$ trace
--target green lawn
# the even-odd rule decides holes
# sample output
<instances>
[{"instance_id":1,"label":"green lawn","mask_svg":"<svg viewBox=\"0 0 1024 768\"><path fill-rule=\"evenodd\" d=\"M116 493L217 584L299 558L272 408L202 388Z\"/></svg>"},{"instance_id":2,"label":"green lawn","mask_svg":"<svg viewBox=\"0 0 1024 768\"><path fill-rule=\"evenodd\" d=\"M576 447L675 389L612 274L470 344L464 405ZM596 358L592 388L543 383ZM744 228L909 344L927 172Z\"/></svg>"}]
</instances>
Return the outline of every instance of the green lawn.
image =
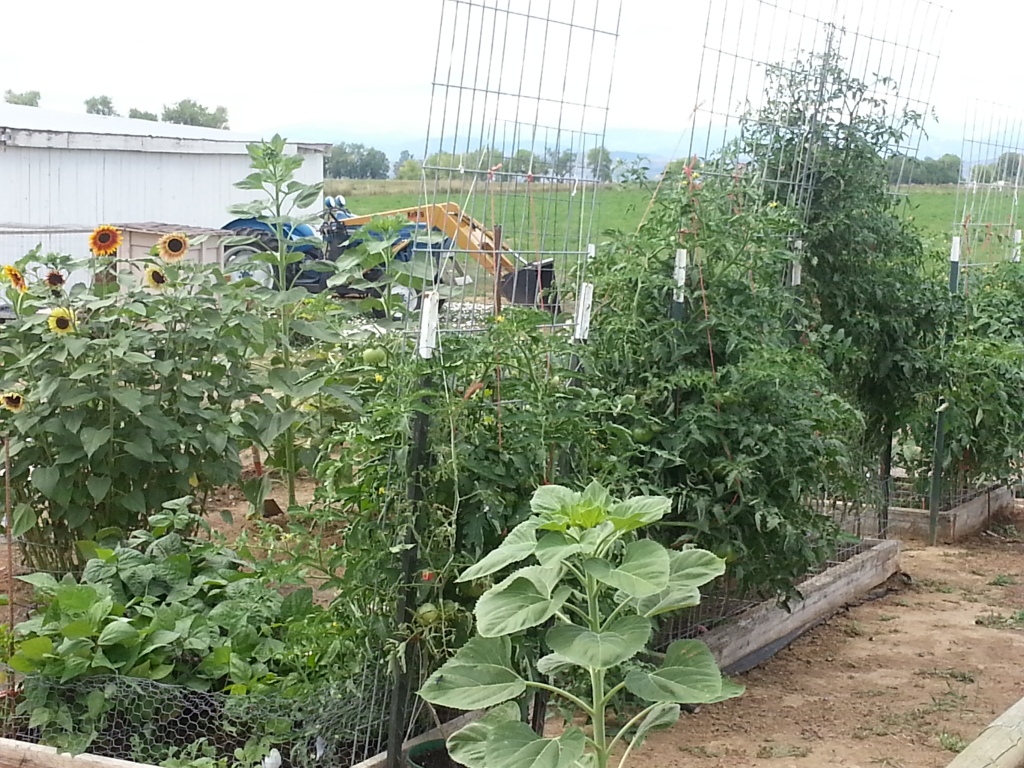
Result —
<instances>
[{"instance_id":1,"label":"green lawn","mask_svg":"<svg viewBox=\"0 0 1024 768\"><path fill-rule=\"evenodd\" d=\"M503 223L505 234L520 250L572 250L579 241L580 220L589 219L590 201L579 195L575 198L565 189L549 192L542 190L529 195L522 185L490 200L478 194L473 196L468 212L486 225L495 220ZM952 186L912 188L908 195L906 215L911 216L924 235L930 248L944 253L947 249L956 207L956 188ZM649 203L649 194L643 190L606 187L598 190L590 241L597 241L604 230L635 230ZM377 182L373 185L366 183L348 193L347 198L350 209L357 214L373 213L420 205L420 195L407 186L396 194L388 191L396 182ZM454 201L465 205L465 197Z\"/></svg>"}]
</instances>

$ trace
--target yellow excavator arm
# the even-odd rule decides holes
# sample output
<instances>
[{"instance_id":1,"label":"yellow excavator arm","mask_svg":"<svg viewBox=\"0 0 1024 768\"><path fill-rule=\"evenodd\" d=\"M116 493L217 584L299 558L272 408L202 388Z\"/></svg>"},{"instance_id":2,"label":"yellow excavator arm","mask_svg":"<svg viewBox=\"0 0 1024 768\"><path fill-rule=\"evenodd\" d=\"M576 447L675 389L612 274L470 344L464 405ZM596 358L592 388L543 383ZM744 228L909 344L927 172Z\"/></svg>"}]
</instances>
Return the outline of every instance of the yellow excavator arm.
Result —
<instances>
[{"instance_id":1,"label":"yellow excavator arm","mask_svg":"<svg viewBox=\"0 0 1024 768\"><path fill-rule=\"evenodd\" d=\"M494 233L485 229L481 223L463 213L457 204L448 202L400 209L353 217L340 220L346 227L362 226L378 218L405 217L411 222L424 224L428 229L442 232L455 243L457 248L468 253L493 275L495 269L496 256L500 257L500 276L513 273L517 267L509 255L512 251L502 243L500 249L496 248ZM408 240L395 244L393 251L397 253L408 244Z\"/></svg>"}]
</instances>

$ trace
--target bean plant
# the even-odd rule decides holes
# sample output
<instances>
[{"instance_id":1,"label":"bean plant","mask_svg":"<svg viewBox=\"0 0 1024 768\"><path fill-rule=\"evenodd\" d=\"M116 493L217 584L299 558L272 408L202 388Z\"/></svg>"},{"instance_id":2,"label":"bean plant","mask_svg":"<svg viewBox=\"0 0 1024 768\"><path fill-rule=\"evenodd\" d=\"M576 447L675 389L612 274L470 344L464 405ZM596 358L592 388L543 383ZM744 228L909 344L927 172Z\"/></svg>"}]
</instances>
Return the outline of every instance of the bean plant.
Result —
<instances>
[{"instance_id":1,"label":"bean plant","mask_svg":"<svg viewBox=\"0 0 1024 768\"><path fill-rule=\"evenodd\" d=\"M700 603L699 587L725 572L724 560L702 549L671 550L636 533L662 519L672 506L666 497L636 497L619 502L595 481L580 493L558 485L541 486L531 497L532 516L512 530L503 543L461 574L459 581L468 582L500 573L513 564L528 562L485 591L474 608L478 635L430 677L418 693L431 704L459 709L489 709L485 717L453 734L446 743L452 758L469 768L525 768L545 766L588 766L607 768L617 747L625 747L617 766L624 767L633 748L654 728L668 727L679 718L681 704L709 704L740 695L744 689L723 678L708 648L698 640L672 642L661 665L652 671L640 668L629 671L620 683L609 685L609 674L644 652L651 640L655 617ZM521 720L517 699L530 689L546 691L570 704L586 719L587 730L572 725L556 738L542 738ZM550 622L542 637L550 653L536 662L536 674L525 678L512 663L512 638ZM608 704L621 689L647 703L616 733L607 731ZM554 684L552 678L569 667L581 670L589 677L589 692L580 696Z\"/></svg>"}]
</instances>

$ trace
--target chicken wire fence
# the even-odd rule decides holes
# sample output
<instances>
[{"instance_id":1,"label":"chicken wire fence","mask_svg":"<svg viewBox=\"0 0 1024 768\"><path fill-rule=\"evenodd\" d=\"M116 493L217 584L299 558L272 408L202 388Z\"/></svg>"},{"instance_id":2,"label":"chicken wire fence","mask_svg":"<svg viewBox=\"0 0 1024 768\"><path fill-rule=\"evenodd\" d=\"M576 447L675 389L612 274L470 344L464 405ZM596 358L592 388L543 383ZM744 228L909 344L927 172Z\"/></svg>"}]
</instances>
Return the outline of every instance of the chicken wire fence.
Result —
<instances>
[{"instance_id":1,"label":"chicken wire fence","mask_svg":"<svg viewBox=\"0 0 1024 768\"><path fill-rule=\"evenodd\" d=\"M0 700L0 736L28 742L42 742L97 755L157 765L175 765L193 759L208 758L241 768L278 764L279 768L353 765L386 750L389 729L395 725L391 718L393 679L383 652L377 665L368 665L362 673L293 699L283 695L240 694L204 691L132 677L103 675L66 682L39 675L21 675L0 664L6 684ZM405 736L427 726L416 721L424 712L410 705L408 716L398 726Z\"/></svg>"}]
</instances>

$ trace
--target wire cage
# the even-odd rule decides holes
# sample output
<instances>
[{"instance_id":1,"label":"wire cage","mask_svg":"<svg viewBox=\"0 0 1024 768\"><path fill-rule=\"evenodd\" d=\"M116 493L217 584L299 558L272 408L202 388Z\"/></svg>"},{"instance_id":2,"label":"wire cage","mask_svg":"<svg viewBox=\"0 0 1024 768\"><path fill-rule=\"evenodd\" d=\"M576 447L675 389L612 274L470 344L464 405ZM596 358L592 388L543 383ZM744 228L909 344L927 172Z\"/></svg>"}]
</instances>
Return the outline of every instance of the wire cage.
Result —
<instances>
[{"instance_id":1,"label":"wire cage","mask_svg":"<svg viewBox=\"0 0 1024 768\"><path fill-rule=\"evenodd\" d=\"M446 217L458 219L458 236L445 238L439 250L430 243L417 249L437 261L447 307L439 327L440 332L478 327L481 317L500 312L502 303L533 306L550 311L554 320L571 309L585 275L600 185L611 180L611 157L603 147L622 0L581 0L571 3L537 3L530 0L448 0L443 2L422 166L420 205L444 208Z\"/></svg>"},{"instance_id":2,"label":"wire cage","mask_svg":"<svg viewBox=\"0 0 1024 768\"><path fill-rule=\"evenodd\" d=\"M905 161L916 155L923 135L923 119L929 113L941 42L950 12L929 0L870 0L819 2L811 0L731 0L710 3L689 143L689 157L711 158L732 140L756 131L760 144L760 157L743 158L758 167L763 179L770 183L776 198L798 208L809 203L810 192L819 181L813 174L813 157L822 138L841 125L844 114L869 108L888 129L904 128L891 136L886 152L892 158L894 189L909 182L913 165ZM799 114L782 114L767 108L773 96L785 94L789 103L799 105ZM853 91L842 85L857 82Z\"/></svg>"},{"instance_id":3,"label":"wire cage","mask_svg":"<svg viewBox=\"0 0 1024 768\"><path fill-rule=\"evenodd\" d=\"M960 265L964 290L970 290L970 268L1009 261L1020 262L1021 226L1020 196L1024 182L1024 110L979 100L972 100L967 106L961 158L961 175L957 186L956 209L952 235L960 238Z\"/></svg>"}]
</instances>

